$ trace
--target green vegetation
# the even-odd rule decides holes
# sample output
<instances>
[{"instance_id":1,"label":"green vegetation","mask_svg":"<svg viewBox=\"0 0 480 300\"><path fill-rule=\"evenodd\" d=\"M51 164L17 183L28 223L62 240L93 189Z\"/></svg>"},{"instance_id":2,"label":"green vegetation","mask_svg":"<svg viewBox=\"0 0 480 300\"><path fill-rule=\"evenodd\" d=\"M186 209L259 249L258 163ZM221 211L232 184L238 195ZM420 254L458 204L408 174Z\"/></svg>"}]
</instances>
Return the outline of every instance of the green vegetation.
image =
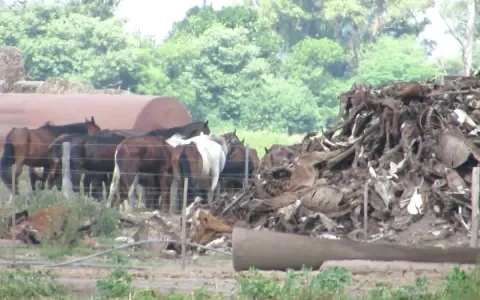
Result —
<instances>
[{"instance_id":1,"label":"green vegetation","mask_svg":"<svg viewBox=\"0 0 480 300\"><path fill-rule=\"evenodd\" d=\"M260 158L265 154L265 148L269 148L272 144L292 145L301 141L304 135L298 134L289 135L285 134L275 133L264 131L257 131L237 130L237 134L240 139L244 138L246 143L252 148L256 149ZM222 131L214 130L214 133L222 133Z\"/></svg>"},{"instance_id":2,"label":"green vegetation","mask_svg":"<svg viewBox=\"0 0 480 300\"><path fill-rule=\"evenodd\" d=\"M7 270L0 271L0 298L5 300L10 299L28 299L51 298L65 297L67 293L66 289L55 281L56 277L51 271L26 271L17 269L13 271Z\"/></svg>"},{"instance_id":3,"label":"green vegetation","mask_svg":"<svg viewBox=\"0 0 480 300\"><path fill-rule=\"evenodd\" d=\"M172 95L183 101L195 119L209 119L216 130L237 128L255 132L246 137L247 142L261 152L270 142L289 143L299 140L283 133L303 133L314 130L331 122L338 111L337 95L348 89L355 80L377 85L394 80L424 80L430 76L461 71L463 62L460 57L438 63L428 59L428 54L435 50L435 43L418 37L430 20L419 16L433 5L432 1L359 2L355 1L325 0L322 5L304 0L271 0L259 1L245 0L238 5L215 10L211 6L191 7L183 20L175 23L164 43L159 43L141 35L126 33L124 22L115 17L115 11L120 1L78 0L45 3L39 0L0 2L0 45L16 46L24 53L26 70L30 80L42 80L53 77L86 83L98 88L119 87L140 94ZM458 9L449 9L445 17L459 26L458 13L464 14L465 0L459 0ZM480 64L479 51L476 42L473 51L473 67ZM275 137L263 132L279 133Z\"/></svg>"},{"instance_id":4,"label":"green vegetation","mask_svg":"<svg viewBox=\"0 0 480 300\"><path fill-rule=\"evenodd\" d=\"M41 242L41 255L49 259L57 261L65 259L66 256L79 255L88 255L93 254L91 250L83 244L83 237L78 228L91 224L90 231L92 236L99 239L112 239L118 232L119 213L113 209L107 209L104 204L100 203L89 197L76 195L70 198L66 198L64 194L55 189L49 190L37 191L35 200L28 203L28 211L30 215L42 209L46 208L55 207L60 205L70 210L71 214L61 231L54 240L48 241L46 236ZM27 203L24 195L17 196L17 205L19 210L27 208ZM26 178L28 171L24 170L20 182L21 186L27 183ZM0 231L4 232L7 227L7 223L8 219L4 219L0 224ZM0 188L0 195L8 195L6 188L3 184ZM1 255L11 257L5 250ZM54 220L52 219L52 228L54 228Z\"/></svg>"},{"instance_id":5,"label":"green vegetation","mask_svg":"<svg viewBox=\"0 0 480 300\"><path fill-rule=\"evenodd\" d=\"M212 294L204 289L197 289L189 295L176 294L173 292L161 295L154 289L137 289L132 284L132 278L127 271L119 269L114 270L106 278L96 281L96 296L92 295L92 299L133 299L137 300L164 299L174 300L187 299L191 300L222 299L236 299L315 300L337 299L342 300L356 299L361 300L397 300L412 299L437 300L480 299L480 268L476 268L470 271L464 271L456 267L448 275L442 285L435 291L430 291L426 277L418 277L413 284L394 289L379 281L375 288L362 295L351 296L351 276L346 269L339 267L334 267L312 275L311 271L306 269L300 272L288 271L284 279L280 280L274 276L267 276L256 270L252 270L237 277L237 286L235 295ZM72 298L62 286L57 283L55 277L51 271L36 271L9 270L0 272L0 298L5 299L17 299L48 298L63 299Z\"/></svg>"}]
</instances>

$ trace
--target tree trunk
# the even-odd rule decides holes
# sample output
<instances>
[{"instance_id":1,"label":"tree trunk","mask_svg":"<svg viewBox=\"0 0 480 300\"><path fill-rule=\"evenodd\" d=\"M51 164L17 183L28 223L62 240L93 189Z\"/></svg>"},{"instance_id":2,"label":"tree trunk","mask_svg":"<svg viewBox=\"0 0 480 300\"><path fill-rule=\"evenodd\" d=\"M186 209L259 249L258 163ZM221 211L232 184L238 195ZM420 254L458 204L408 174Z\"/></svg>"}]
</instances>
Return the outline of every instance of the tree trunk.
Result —
<instances>
[{"instance_id":1,"label":"tree trunk","mask_svg":"<svg viewBox=\"0 0 480 300\"><path fill-rule=\"evenodd\" d=\"M466 29L465 44L465 48L463 54L463 72L464 76L469 76L471 72L472 62L473 47L475 30L475 15L476 11L475 6L475 0L468 0L467 11L467 20Z\"/></svg>"}]
</instances>

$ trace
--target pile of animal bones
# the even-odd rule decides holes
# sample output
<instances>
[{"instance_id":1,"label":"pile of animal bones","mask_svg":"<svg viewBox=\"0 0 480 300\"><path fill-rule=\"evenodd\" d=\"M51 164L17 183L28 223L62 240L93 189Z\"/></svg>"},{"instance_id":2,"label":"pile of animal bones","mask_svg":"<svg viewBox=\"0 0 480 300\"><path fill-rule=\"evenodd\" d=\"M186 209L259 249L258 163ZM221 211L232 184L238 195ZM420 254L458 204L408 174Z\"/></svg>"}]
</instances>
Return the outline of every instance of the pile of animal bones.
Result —
<instances>
[{"instance_id":1,"label":"pile of animal bones","mask_svg":"<svg viewBox=\"0 0 480 300\"><path fill-rule=\"evenodd\" d=\"M253 184L250 189L232 198L225 197L216 207L210 208L213 216L224 220L223 224L243 223L247 227L318 236L330 234L357 239L363 225L363 207L364 197L368 197L369 235L386 235L403 230L426 214L433 214L450 222L456 230L468 231L471 210L470 189L472 169L480 158L480 139L479 135L480 109L480 80L472 77L462 77L441 86L430 80L424 84L405 82L388 84L376 89L355 83L351 90L339 96L340 114L337 123L320 135L316 133L308 134L301 143L293 146L274 145L263 159L259 176L262 182ZM284 165L273 156L283 152L291 155L283 155Z\"/></svg>"}]
</instances>

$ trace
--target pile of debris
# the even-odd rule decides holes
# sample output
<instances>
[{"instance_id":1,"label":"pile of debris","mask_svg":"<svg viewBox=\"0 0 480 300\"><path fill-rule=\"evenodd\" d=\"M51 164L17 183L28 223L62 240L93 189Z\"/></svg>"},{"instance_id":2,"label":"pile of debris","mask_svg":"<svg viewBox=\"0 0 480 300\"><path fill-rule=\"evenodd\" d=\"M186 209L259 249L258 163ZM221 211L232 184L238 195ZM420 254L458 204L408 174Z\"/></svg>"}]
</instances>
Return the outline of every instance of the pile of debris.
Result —
<instances>
[{"instance_id":1,"label":"pile of debris","mask_svg":"<svg viewBox=\"0 0 480 300\"><path fill-rule=\"evenodd\" d=\"M245 222L252 228L286 232L306 235L343 237L358 240L363 230L363 199L368 198L368 237L378 239L406 229L427 214L448 222L451 230L468 233L471 210L470 186L472 181L472 170L480 159L480 135L480 80L472 77L459 77L442 85L430 80L423 84L412 82L396 82L375 89L361 84L354 84L349 91L339 96L340 112L336 124L317 137L317 133L308 134L301 143L293 146L273 145L262 160L261 176L263 183L252 185L251 189L233 197L226 197L216 207L206 208L218 219L232 219ZM340 124L340 116L345 120Z\"/></svg>"}]
</instances>

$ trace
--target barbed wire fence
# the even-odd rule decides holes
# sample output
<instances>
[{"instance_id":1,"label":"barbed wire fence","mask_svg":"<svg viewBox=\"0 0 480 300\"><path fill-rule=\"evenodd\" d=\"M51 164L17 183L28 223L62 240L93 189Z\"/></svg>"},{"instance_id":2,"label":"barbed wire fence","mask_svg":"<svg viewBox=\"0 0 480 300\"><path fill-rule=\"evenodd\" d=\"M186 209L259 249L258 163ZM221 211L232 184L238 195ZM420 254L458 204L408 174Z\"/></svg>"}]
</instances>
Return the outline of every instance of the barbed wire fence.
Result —
<instances>
[{"instance_id":1,"label":"barbed wire fence","mask_svg":"<svg viewBox=\"0 0 480 300\"><path fill-rule=\"evenodd\" d=\"M98 264L79 264L80 261L86 260L101 256L111 252L147 243L163 243L167 242L181 244L181 261L182 269L186 269L187 253L187 245L194 246L198 248L229 255L231 253L226 252L187 241L187 218L186 214L187 202L187 193L189 184L193 184L188 178L184 178L183 187L183 193L180 230L180 240L175 240L169 239L141 241L122 245L118 247L104 251L79 259L63 263L56 264L49 262L34 262L32 264L47 267L52 267L68 265L73 266L83 266L105 268L109 266ZM90 171L72 168L71 163L77 160L83 160L83 157L71 157L72 147L70 142L62 143L61 171L59 175L58 170L54 170L61 178L61 186L60 191L66 199L71 199L79 194L82 194L80 189L81 183L76 186L72 179L73 175L76 177ZM0 265L8 264L15 266L32 263L17 260L17 247L20 241L17 238L18 230L16 217L17 211L22 204L18 202L18 198L15 193L17 188L16 173L16 166L14 163L11 167L12 192L9 197L9 201L11 204L11 228L12 250L11 261L0 261ZM249 148L246 143L244 146L245 153L244 160L244 174L221 174L219 182L215 191L215 200L218 201L220 197L221 181L232 180L242 183L242 188L230 189L230 191L246 191L249 187ZM23 190L25 200L24 207L28 209L30 201L36 198L29 180L27 180L24 192ZM147 188L158 195L162 190L161 186L154 185ZM109 186L105 185L102 189L102 194L109 191ZM226 204L229 209L237 202L233 198L230 204ZM174 176L171 174L148 174L159 176ZM122 175L137 175L141 173L122 173ZM196 180L206 178L202 176L199 177L189 176ZM142 195L146 187L143 187L139 200L143 199ZM84 186L84 194L90 188ZM78 194L74 192L74 188L80 192ZM162 201L169 201L169 199L162 199ZM47 181L44 186L47 188ZM170 203L171 207L175 203ZM151 160L162 161L158 159Z\"/></svg>"}]
</instances>

